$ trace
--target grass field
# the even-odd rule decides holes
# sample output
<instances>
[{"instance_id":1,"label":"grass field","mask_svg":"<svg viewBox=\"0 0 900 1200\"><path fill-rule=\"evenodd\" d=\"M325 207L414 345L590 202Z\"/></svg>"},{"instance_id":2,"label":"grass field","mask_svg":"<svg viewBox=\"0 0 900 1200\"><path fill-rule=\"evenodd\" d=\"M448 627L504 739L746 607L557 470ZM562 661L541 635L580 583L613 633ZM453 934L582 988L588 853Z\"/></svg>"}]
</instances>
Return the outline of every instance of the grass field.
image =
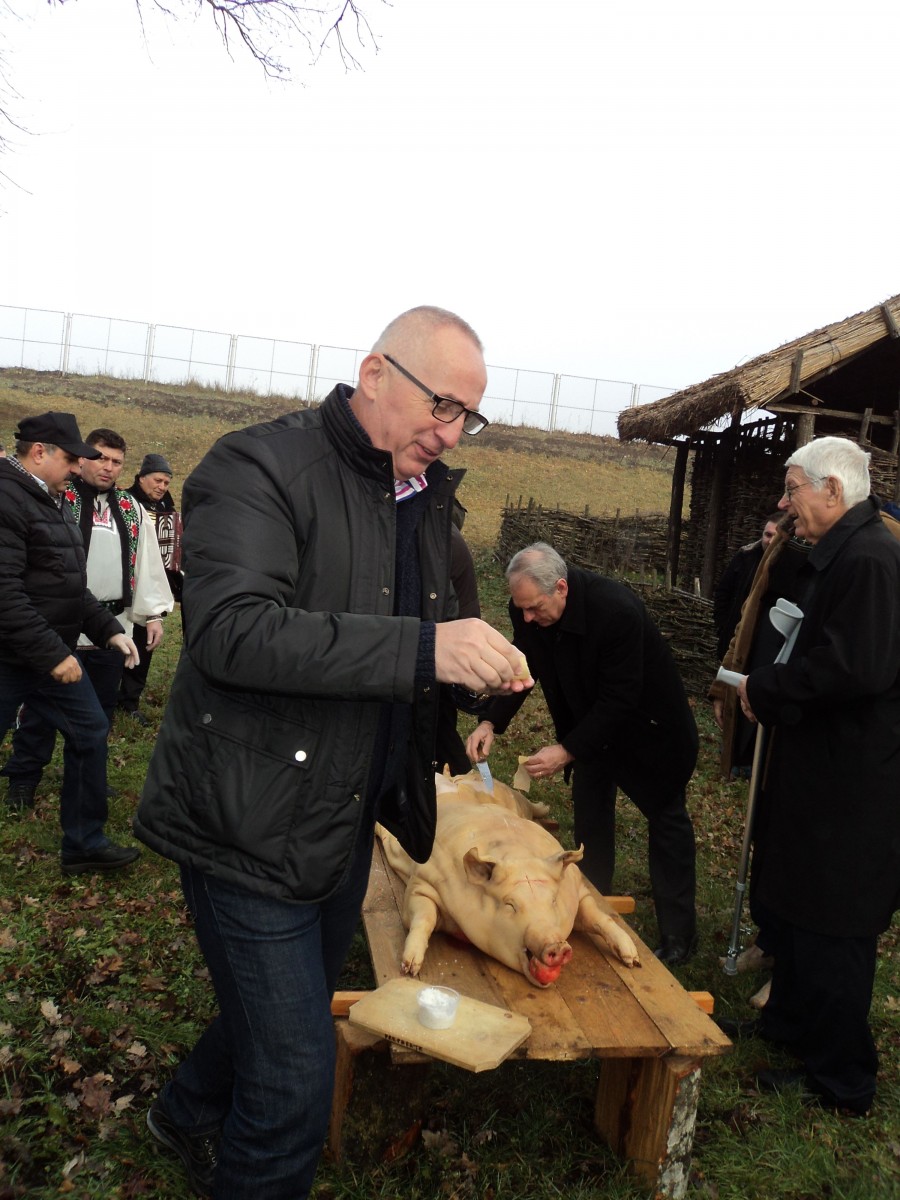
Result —
<instances>
[{"instance_id":1,"label":"grass field","mask_svg":"<svg viewBox=\"0 0 900 1200\"><path fill-rule=\"evenodd\" d=\"M211 990L181 899L175 867L147 852L131 871L107 878L64 878L59 872L57 810L61 768L58 752L42 783L34 814L12 821L0 804L0 1200L49 1200L53 1197L179 1200L188 1196L180 1165L157 1149L143 1126L147 1106L213 1011ZM354 1110L350 1161L339 1169L323 1162L316 1187L317 1200L552 1200L650 1200L590 1130L596 1063L511 1065L477 1076L437 1064L426 1085L425 1139L398 1160L384 1154L385 1094L362 1085ZM750 1041L704 1067L690 1194L707 1200L898 1200L900 1187L900 922L882 940L872 1023L883 1061L876 1104L868 1120L854 1120L756 1092L751 1079L766 1055ZM506 632L503 575L490 553L506 495L593 512L667 509L669 461L654 449L641 453L601 439L553 438L526 431L492 431L457 450L458 462L471 468L463 492L486 617ZM131 385L0 372L0 440L7 441L20 415L52 408L76 412L83 432L98 424L117 428L133 444L132 465L149 449L167 453L181 479L213 439L228 428L289 408L174 389L154 397ZM717 961L727 945L745 793L743 784L723 785L715 775L717 736L703 705L697 707L702 755L688 794L698 842L700 952L678 975L685 987L713 991L719 1013L748 1016L747 1000L763 981L759 976L724 977ZM110 739L110 780L120 794L112 801L111 835L130 841L130 826L179 648L177 617L153 663L146 703L149 730L118 719ZM655 927L647 877L645 828L634 808L626 801L619 803L617 890L636 896L635 928L652 943ZM523 708L491 760L496 776L511 779L515 755L545 743L551 735L546 710L537 695ZM572 844L567 789L559 782L539 786L560 821L563 844ZM345 970L342 987L370 987L365 947L360 936Z\"/></svg>"}]
</instances>

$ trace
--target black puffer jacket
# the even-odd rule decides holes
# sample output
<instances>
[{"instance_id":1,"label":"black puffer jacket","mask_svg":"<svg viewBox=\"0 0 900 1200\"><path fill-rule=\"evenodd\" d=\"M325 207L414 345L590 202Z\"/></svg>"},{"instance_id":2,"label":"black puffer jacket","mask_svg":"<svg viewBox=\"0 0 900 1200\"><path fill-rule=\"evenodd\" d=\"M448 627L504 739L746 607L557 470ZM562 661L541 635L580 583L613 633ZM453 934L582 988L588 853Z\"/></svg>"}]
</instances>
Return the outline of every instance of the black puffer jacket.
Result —
<instances>
[{"instance_id":1,"label":"black puffer jacket","mask_svg":"<svg viewBox=\"0 0 900 1200\"><path fill-rule=\"evenodd\" d=\"M291 900L321 900L339 885L349 864L362 815L379 716L384 703L413 703L413 730L405 783L383 797L379 817L420 861L430 854L435 822L433 747L437 686L415 683L421 619L394 616L395 501L391 457L365 440L338 388L317 411L301 411L221 439L186 482L184 492L186 641L135 823L136 835L161 854L260 892ZM427 504L417 527L424 619L443 620L456 614L448 570L452 496L461 475L436 462L428 470Z\"/></svg>"},{"instance_id":2,"label":"black puffer jacket","mask_svg":"<svg viewBox=\"0 0 900 1200\"><path fill-rule=\"evenodd\" d=\"M124 632L121 625L86 589L86 563L81 534L67 505L59 506L34 480L7 460L0 459L0 661L47 673L71 654L82 631L94 644L103 646L113 634Z\"/></svg>"}]
</instances>

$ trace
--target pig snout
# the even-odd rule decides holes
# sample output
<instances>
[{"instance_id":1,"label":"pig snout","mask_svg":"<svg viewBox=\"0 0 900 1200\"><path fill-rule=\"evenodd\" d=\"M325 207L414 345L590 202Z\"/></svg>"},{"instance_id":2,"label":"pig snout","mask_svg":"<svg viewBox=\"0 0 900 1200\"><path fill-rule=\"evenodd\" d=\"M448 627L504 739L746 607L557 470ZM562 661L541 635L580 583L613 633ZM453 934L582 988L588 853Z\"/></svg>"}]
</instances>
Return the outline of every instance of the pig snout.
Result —
<instances>
[{"instance_id":1,"label":"pig snout","mask_svg":"<svg viewBox=\"0 0 900 1200\"><path fill-rule=\"evenodd\" d=\"M533 981L544 988L557 980L565 964L569 962L572 956L571 946L565 941L557 941L546 945L536 954L528 951L528 972Z\"/></svg>"}]
</instances>

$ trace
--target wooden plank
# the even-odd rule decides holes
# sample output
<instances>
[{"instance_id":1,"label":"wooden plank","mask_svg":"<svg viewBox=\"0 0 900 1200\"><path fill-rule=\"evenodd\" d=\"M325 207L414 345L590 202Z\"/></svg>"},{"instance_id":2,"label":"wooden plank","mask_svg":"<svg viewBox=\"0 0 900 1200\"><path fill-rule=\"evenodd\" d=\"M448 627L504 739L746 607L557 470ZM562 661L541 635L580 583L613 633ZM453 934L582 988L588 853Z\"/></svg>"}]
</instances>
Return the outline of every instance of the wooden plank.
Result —
<instances>
[{"instance_id":1,"label":"wooden plank","mask_svg":"<svg viewBox=\"0 0 900 1200\"><path fill-rule=\"evenodd\" d=\"M855 423L859 421L861 413L857 410L853 411L841 410L806 404L776 401L766 405L767 411L784 414L812 414L816 416L822 416L845 419ZM895 422L893 416L887 416L873 413L870 419L871 423L891 425Z\"/></svg>"},{"instance_id":2,"label":"wooden plank","mask_svg":"<svg viewBox=\"0 0 900 1200\"><path fill-rule=\"evenodd\" d=\"M450 1028L434 1029L422 1025L418 1018L418 994L423 988L419 980L393 979L352 1006L349 1017L350 1023L387 1037L392 1041L476 1073L495 1068L530 1036L531 1026L526 1018L509 1010L461 996L455 1020Z\"/></svg>"},{"instance_id":3,"label":"wooden plank","mask_svg":"<svg viewBox=\"0 0 900 1200\"><path fill-rule=\"evenodd\" d=\"M726 1053L731 1049L731 1042L718 1027L694 1002L669 970L635 937L641 951L642 968L638 971L631 971L618 961L610 959L610 965L624 986L634 994L635 999L669 1044L671 1053L693 1057L701 1057Z\"/></svg>"},{"instance_id":4,"label":"wooden plank","mask_svg":"<svg viewBox=\"0 0 900 1200\"><path fill-rule=\"evenodd\" d=\"M607 1057L655 1056L669 1052L669 1043L638 1003L633 992L623 987L607 956L584 933L572 934L573 956L560 977L557 988L592 1048L593 1055ZM640 974L642 967L633 969Z\"/></svg>"},{"instance_id":5,"label":"wooden plank","mask_svg":"<svg viewBox=\"0 0 900 1200\"><path fill-rule=\"evenodd\" d=\"M714 1011L715 1002L712 993L701 991L691 991L687 993L703 1012L711 1016Z\"/></svg>"},{"instance_id":6,"label":"wooden plank","mask_svg":"<svg viewBox=\"0 0 900 1200\"><path fill-rule=\"evenodd\" d=\"M338 991L333 995L331 1003L331 1013L333 1017L347 1017L351 1006L369 993L366 991Z\"/></svg>"}]
</instances>

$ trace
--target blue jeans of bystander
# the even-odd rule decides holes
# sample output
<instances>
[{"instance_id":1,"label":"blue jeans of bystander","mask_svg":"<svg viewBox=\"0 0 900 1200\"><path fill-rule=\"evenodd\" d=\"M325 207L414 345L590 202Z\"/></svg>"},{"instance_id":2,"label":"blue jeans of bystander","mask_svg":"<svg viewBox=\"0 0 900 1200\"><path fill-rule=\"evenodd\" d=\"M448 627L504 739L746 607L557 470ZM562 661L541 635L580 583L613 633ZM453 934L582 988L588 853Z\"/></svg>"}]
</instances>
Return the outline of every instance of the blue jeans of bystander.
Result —
<instances>
[{"instance_id":1,"label":"blue jeans of bystander","mask_svg":"<svg viewBox=\"0 0 900 1200\"><path fill-rule=\"evenodd\" d=\"M170 1118L187 1134L206 1134L222 1128L214 1195L218 1200L301 1200L309 1194L327 1130L334 1080L334 1033L330 1002L343 962L357 926L371 863L372 821L367 819L361 831L354 860L340 889L328 899L316 904L291 903L255 893L190 868L182 868L182 885L195 921L197 937L211 974L220 1010L161 1095Z\"/></svg>"},{"instance_id":2,"label":"blue jeans of bystander","mask_svg":"<svg viewBox=\"0 0 900 1200\"><path fill-rule=\"evenodd\" d=\"M108 845L104 827L107 817L107 744L108 722L91 683L85 673L77 683L59 684L48 674L0 662L0 727L7 728L12 722L19 705L23 703L48 725L61 733L64 739L64 770L60 801L60 817L63 853L78 853ZM11 782L30 782L29 778L6 771Z\"/></svg>"}]
</instances>

